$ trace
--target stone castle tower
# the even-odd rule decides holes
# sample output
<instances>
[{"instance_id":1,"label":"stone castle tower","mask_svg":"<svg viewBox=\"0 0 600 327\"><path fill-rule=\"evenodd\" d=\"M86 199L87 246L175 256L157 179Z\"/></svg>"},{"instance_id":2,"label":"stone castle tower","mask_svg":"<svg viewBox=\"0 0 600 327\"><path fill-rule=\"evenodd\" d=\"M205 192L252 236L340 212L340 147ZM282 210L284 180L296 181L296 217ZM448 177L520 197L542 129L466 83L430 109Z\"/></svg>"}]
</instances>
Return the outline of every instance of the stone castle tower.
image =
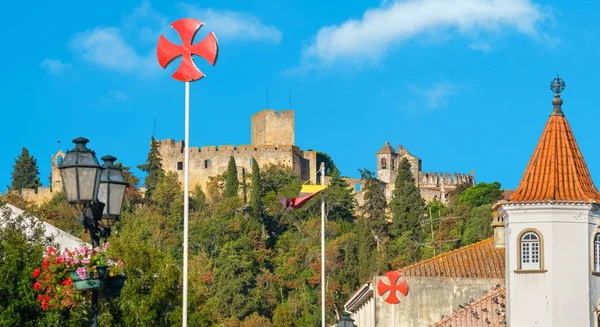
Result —
<instances>
[{"instance_id":1,"label":"stone castle tower","mask_svg":"<svg viewBox=\"0 0 600 327\"><path fill-rule=\"evenodd\" d=\"M288 110L277 111L265 109L251 116L251 144L241 145L230 145L190 147L190 164L189 179L191 188L198 185L205 191L210 178L226 173L230 156L234 157L239 173L251 172L252 158L256 160L260 167L270 164L281 165L291 168L294 173L304 180L316 183L316 152L302 150L294 144L294 111ZM172 139L160 140L160 153L162 157L162 166L165 171L177 172L181 181L183 180L184 145L182 141L176 142Z\"/></svg>"}]
</instances>

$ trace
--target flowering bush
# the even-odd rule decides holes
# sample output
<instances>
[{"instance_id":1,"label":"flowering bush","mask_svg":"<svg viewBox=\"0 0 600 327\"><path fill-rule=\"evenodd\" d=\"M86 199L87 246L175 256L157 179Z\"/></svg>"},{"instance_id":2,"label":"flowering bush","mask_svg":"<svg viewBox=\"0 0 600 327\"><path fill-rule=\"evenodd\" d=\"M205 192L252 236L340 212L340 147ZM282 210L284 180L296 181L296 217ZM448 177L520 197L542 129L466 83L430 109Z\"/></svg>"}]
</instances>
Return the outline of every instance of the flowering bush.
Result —
<instances>
[{"instance_id":1,"label":"flowering bush","mask_svg":"<svg viewBox=\"0 0 600 327\"><path fill-rule=\"evenodd\" d=\"M60 254L52 247L47 250L41 266L35 269L33 273L34 282L33 287L38 294L38 302L40 302L43 310L69 308L78 302L82 302L86 299L82 294L77 292L70 277L70 272L74 270L80 279L84 280L92 278L99 278L98 269L99 266L109 266L109 276L123 275L123 262L118 258L113 260L107 259L106 250L110 244L104 243L101 247L97 247L93 249L86 247L82 247L72 250L66 249Z\"/></svg>"},{"instance_id":2,"label":"flowering bush","mask_svg":"<svg viewBox=\"0 0 600 327\"><path fill-rule=\"evenodd\" d=\"M70 268L68 263L64 254L59 255L55 249L50 246L46 252L41 267L36 268L33 273L33 276L36 280L33 286L34 290L38 293L37 299L41 304L43 310L69 308L76 303L84 300L83 296L76 292L68 272Z\"/></svg>"},{"instance_id":3,"label":"flowering bush","mask_svg":"<svg viewBox=\"0 0 600 327\"><path fill-rule=\"evenodd\" d=\"M70 269L75 269L80 279L84 280L90 278L98 278L98 273L97 266L106 266L106 250L108 247L108 243L104 243L101 247L97 247L93 249L86 247L81 247L72 251L65 250L67 263L70 267Z\"/></svg>"}]
</instances>

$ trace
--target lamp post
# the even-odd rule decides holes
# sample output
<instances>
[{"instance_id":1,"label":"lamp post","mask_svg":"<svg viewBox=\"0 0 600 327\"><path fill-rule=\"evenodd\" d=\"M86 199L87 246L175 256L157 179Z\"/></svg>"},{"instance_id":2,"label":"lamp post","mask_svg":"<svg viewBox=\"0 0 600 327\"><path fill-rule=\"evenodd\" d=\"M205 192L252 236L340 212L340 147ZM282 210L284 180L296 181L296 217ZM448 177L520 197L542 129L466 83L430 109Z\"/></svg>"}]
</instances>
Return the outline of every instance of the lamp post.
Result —
<instances>
[{"instance_id":1,"label":"lamp post","mask_svg":"<svg viewBox=\"0 0 600 327\"><path fill-rule=\"evenodd\" d=\"M104 163L101 167L94 152L85 146L90 141L82 136L72 140L76 147L67 152L62 163L58 166L63 183L63 188L67 201L79 211L78 220L83 226L86 232L89 231L93 249L100 246L100 238L107 239L110 235L112 224L118 219L122 209L124 195L127 183L121 169L114 165L116 158L112 156L101 157ZM93 289L92 294L92 327L98 327L98 289Z\"/></svg>"},{"instance_id":2,"label":"lamp post","mask_svg":"<svg viewBox=\"0 0 600 327\"><path fill-rule=\"evenodd\" d=\"M346 312L344 312L343 314L342 312L342 317L337 323L335 326L336 327L358 327L353 323L354 321L354 320L350 318L350 313Z\"/></svg>"}]
</instances>

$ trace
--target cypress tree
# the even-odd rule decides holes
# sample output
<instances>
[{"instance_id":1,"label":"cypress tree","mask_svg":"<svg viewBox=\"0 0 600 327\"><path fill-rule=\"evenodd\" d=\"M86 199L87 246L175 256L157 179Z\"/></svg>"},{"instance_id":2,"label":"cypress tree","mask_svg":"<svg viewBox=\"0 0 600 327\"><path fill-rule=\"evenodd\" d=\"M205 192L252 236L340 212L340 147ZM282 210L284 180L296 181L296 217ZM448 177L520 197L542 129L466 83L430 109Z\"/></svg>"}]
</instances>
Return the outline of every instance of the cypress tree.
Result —
<instances>
[{"instance_id":1,"label":"cypress tree","mask_svg":"<svg viewBox=\"0 0 600 327\"><path fill-rule=\"evenodd\" d=\"M261 181L260 170L257 161L252 157L252 174L251 187L250 206L252 214L256 217L260 216L262 212L262 194Z\"/></svg>"},{"instance_id":2,"label":"cypress tree","mask_svg":"<svg viewBox=\"0 0 600 327\"><path fill-rule=\"evenodd\" d=\"M237 176L237 169L235 159L231 156L229 161L228 168L226 174L224 197L226 198L230 197L234 197L238 195L239 183Z\"/></svg>"},{"instance_id":3,"label":"cypress tree","mask_svg":"<svg viewBox=\"0 0 600 327\"><path fill-rule=\"evenodd\" d=\"M34 189L42 185L39 176L39 171L36 160L29 152L24 146L21 153L15 160L15 164L13 165L12 180L12 184L9 189L19 190L24 189Z\"/></svg>"},{"instance_id":4,"label":"cypress tree","mask_svg":"<svg viewBox=\"0 0 600 327\"><path fill-rule=\"evenodd\" d=\"M375 177L373 172L366 169L364 170L359 170L361 174L361 178L365 181L364 194L364 203L361 209L362 214L367 220L368 225L375 240L378 250L380 250L382 245L383 239L387 236L388 232L387 221L385 212L387 205L382 183Z\"/></svg>"},{"instance_id":5,"label":"cypress tree","mask_svg":"<svg viewBox=\"0 0 600 327\"><path fill-rule=\"evenodd\" d=\"M394 186L393 197L390 204L392 215L392 227L391 231L394 236L398 237L405 232L413 230L416 232L419 227L419 222L424 212L424 207L425 203L415 183L413 175L410 169L410 165L407 159L403 158L400 163L398 168L397 175Z\"/></svg>"},{"instance_id":6,"label":"cypress tree","mask_svg":"<svg viewBox=\"0 0 600 327\"><path fill-rule=\"evenodd\" d=\"M144 182L146 189L146 199L150 198L152 193L155 189L161 179L164 177L165 173L162 167L162 159L159 150L160 145L158 141L155 140L153 136L151 137L150 150L145 163L137 166L137 168L148 174L147 175Z\"/></svg>"},{"instance_id":7,"label":"cypress tree","mask_svg":"<svg viewBox=\"0 0 600 327\"><path fill-rule=\"evenodd\" d=\"M244 206L247 202L247 187L246 176L246 172L244 168L242 168L242 184L243 196L243 200Z\"/></svg>"}]
</instances>

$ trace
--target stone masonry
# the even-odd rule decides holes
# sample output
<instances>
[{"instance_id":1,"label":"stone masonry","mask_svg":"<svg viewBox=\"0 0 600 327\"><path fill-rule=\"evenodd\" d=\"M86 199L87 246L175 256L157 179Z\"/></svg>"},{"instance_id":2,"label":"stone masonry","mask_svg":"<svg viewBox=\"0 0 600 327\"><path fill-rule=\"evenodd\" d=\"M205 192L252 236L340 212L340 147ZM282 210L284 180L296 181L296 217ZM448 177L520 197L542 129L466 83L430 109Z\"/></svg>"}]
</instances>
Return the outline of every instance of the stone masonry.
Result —
<instances>
[{"instance_id":1,"label":"stone masonry","mask_svg":"<svg viewBox=\"0 0 600 327\"><path fill-rule=\"evenodd\" d=\"M55 194L63 190L62 179L58 167L65 155L63 151L60 150L52 156L51 179L51 186L41 187L34 189L23 189L19 192L15 191L8 191L8 193L13 192L19 193L24 200L40 205L52 199Z\"/></svg>"},{"instance_id":2,"label":"stone masonry","mask_svg":"<svg viewBox=\"0 0 600 327\"><path fill-rule=\"evenodd\" d=\"M244 171L251 172L252 158L256 159L260 167L270 164L280 164L291 168L294 173L304 180L316 183L316 151L305 151L294 145L294 112L290 110L275 111L266 109L255 114L251 118L251 145L228 145L193 147L189 147L190 165L189 178L191 190L198 184L205 192L210 178L217 176L226 172L230 157L233 156L240 174ZM184 142L171 139L160 140L160 152L162 159L162 165L164 170L178 173L180 181L183 181Z\"/></svg>"},{"instance_id":3,"label":"stone masonry","mask_svg":"<svg viewBox=\"0 0 600 327\"><path fill-rule=\"evenodd\" d=\"M457 173L423 172L421 159L413 155L401 145L398 146L397 151L392 148L388 141L376 154L377 162L377 177L382 183L387 201L391 201L395 181L399 164L403 158L407 158L411 166L411 170L415 179L415 184L419 187L422 197L429 202L437 199L446 204L450 192L456 189L459 185L464 184L471 186L475 184L474 170L472 170L470 175ZM354 193L359 205L363 205L363 180L354 178L345 178L346 183L353 188Z\"/></svg>"}]
</instances>

